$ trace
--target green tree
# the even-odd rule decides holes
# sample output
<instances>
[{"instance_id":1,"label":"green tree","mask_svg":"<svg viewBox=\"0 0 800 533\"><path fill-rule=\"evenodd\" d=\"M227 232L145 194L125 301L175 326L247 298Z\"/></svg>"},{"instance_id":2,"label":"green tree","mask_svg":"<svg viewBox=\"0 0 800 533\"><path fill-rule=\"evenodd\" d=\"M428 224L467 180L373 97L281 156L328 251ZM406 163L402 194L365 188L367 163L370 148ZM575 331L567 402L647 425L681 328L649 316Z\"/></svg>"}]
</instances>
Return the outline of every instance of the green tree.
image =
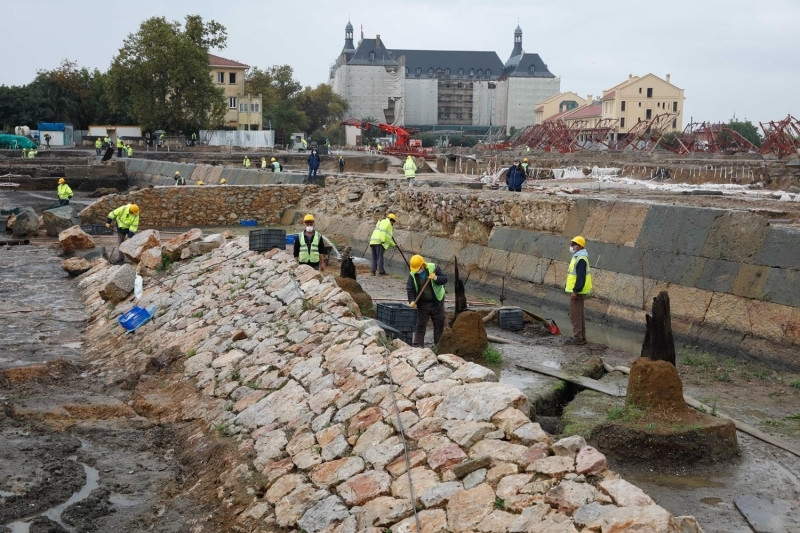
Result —
<instances>
[{"instance_id":1,"label":"green tree","mask_svg":"<svg viewBox=\"0 0 800 533\"><path fill-rule=\"evenodd\" d=\"M436 136L430 133L424 133L419 136L419 138L422 142L422 147L432 147L436 146L437 142L436 140Z\"/></svg>"},{"instance_id":2,"label":"green tree","mask_svg":"<svg viewBox=\"0 0 800 533\"><path fill-rule=\"evenodd\" d=\"M740 121L731 119L727 125L731 129L735 131L750 142L757 147L761 146L763 139L757 127L749 121Z\"/></svg>"},{"instance_id":3,"label":"green tree","mask_svg":"<svg viewBox=\"0 0 800 533\"><path fill-rule=\"evenodd\" d=\"M144 130L164 129L172 133L192 131L217 126L223 122L225 107L222 90L214 86L211 79L208 52L210 48L225 48L227 37L225 27L214 21L206 22L198 15L187 15L183 29L178 21L168 22L164 17L153 17L143 22L136 34L129 34L112 63L106 82L111 110L126 110Z\"/></svg>"},{"instance_id":4,"label":"green tree","mask_svg":"<svg viewBox=\"0 0 800 533\"><path fill-rule=\"evenodd\" d=\"M347 101L340 96L334 93L331 86L327 84L320 84L314 90L310 87L306 87L298 97L298 107L304 113L308 120L307 128L311 131L316 131L329 124L338 122L342 117L348 107Z\"/></svg>"},{"instance_id":5,"label":"green tree","mask_svg":"<svg viewBox=\"0 0 800 533\"><path fill-rule=\"evenodd\" d=\"M25 125L34 128L39 121L49 120L50 111L44 98L40 92L33 90L28 86L0 86L0 115L1 125L4 131L13 132L15 126Z\"/></svg>"},{"instance_id":6,"label":"green tree","mask_svg":"<svg viewBox=\"0 0 800 533\"><path fill-rule=\"evenodd\" d=\"M264 70L254 67L247 73L245 81L246 91L251 94L261 94L262 100L262 112L264 127L275 129L279 138L284 138L293 132L306 131L308 119L298 105L298 97L303 86L293 78L293 69L287 65L278 65Z\"/></svg>"}]
</instances>

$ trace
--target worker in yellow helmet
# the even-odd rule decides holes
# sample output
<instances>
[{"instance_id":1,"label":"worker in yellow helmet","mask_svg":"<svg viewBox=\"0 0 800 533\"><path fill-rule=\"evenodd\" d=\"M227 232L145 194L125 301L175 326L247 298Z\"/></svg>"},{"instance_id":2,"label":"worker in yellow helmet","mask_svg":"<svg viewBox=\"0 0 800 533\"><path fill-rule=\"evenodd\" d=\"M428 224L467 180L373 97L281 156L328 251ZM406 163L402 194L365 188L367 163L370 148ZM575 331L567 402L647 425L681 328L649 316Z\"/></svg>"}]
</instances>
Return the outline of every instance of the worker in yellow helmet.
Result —
<instances>
[{"instance_id":1,"label":"worker in yellow helmet","mask_svg":"<svg viewBox=\"0 0 800 533\"><path fill-rule=\"evenodd\" d=\"M277 161L275 157L271 157L271 166L273 173L277 173L282 171L282 167L280 163L280 162Z\"/></svg>"},{"instance_id":2,"label":"worker in yellow helmet","mask_svg":"<svg viewBox=\"0 0 800 533\"><path fill-rule=\"evenodd\" d=\"M403 166L404 176L405 174L406 179L414 179L416 175L417 167L411 155L408 155L406 160Z\"/></svg>"},{"instance_id":3,"label":"worker in yellow helmet","mask_svg":"<svg viewBox=\"0 0 800 533\"><path fill-rule=\"evenodd\" d=\"M204 184L205 183L201 180L200 180L198 181L197 182L197 186L203 186Z\"/></svg>"},{"instance_id":4,"label":"worker in yellow helmet","mask_svg":"<svg viewBox=\"0 0 800 533\"><path fill-rule=\"evenodd\" d=\"M303 219L304 231L299 233L295 240L293 254L300 264L306 264L324 273L326 257L330 250L325 246L323 237L314 227L315 217L311 214L306 214Z\"/></svg>"},{"instance_id":5,"label":"worker in yellow helmet","mask_svg":"<svg viewBox=\"0 0 800 533\"><path fill-rule=\"evenodd\" d=\"M127 238L132 238L138 230L140 219L140 209L138 205L133 203L121 206L113 210L108 214L106 222L106 227L111 228L112 221L116 222L118 242L120 244Z\"/></svg>"},{"instance_id":6,"label":"worker in yellow helmet","mask_svg":"<svg viewBox=\"0 0 800 533\"><path fill-rule=\"evenodd\" d=\"M96 155L98 155L99 156L103 147L103 143L100 137L97 137L97 138L95 142Z\"/></svg>"},{"instance_id":7,"label":"worker in yellow helmet","mask_svg":"<svg viewBox=\"0 0 800 533\"><path fill-rule=\"evenodd\" d=\"M445 316L445 307L444 302L447 277L440 267L432 263L426 262L421 255L413 255L409 262L409 274L406 285L407 295L410 307L417 309L417 315L416 326L412 344L423 348L428 319L432 320L434 329L433 344L438 344L444 330Z\"/></svg>"},{"instance_id":8,"label":"worker in yellow helmet","mask_svg":"<svg viewBox=\"0 0 800 533\"><path fill-rule=\"evenodd\" d=\"M222 185L226 185L227 184L227 180L224 178L223 177L220 181L221 186Z\"/></svg>"},{"instance_id":9,"label":"worker in yellow helmet","mask_svg":"<svg viewBox=\"0 0 800 533\"><path fill-rule=\"evenodd\" d=\"M592 283L588 254L585 249L586 241L583 236L576 236L570 242L570 251L573 255L569 264L564 291L570 294L570 308L569 312L573 330L573 337L567 340L564 344L583 345L587 343L585 335L584 302L585 296L591 293Z\"/></svg>"},{"instance_id":10,"label":"worker in yellow helmet","mask_svg":"<svg viewBox=\"0 0 800 533\"><path fill-rule=\"evenodd\" d=\"M73 191L66 182L65 178L59 178L58 182L57 193L59 200L59 206L69 205L69 201L73 195Z\"/></svg>"},{"instance_id":11,"label":"worker in yellow helmet","mask_svg":"<svg viewBox=\"0 0 800 533\"><path fill-rule=\"evenodd\" d=\"M393 237L393 229L394 225L397 221L397 217L394 213L390 213L384 218L379 221L371 235L369 243L372 255L371 271L371 275L375 276L376 272L380 275L386 275L384 267L384 251L390 247L395 247L396 243Z\"/></svg>"},{"instance_id":12,"label":"worker in yellow helmet","mask_svg":"<svg viewBox=\"0 0 800 533\"><path fill-rule=\"evenodd\" d=\"M530 177L530 172L528 158L523 158L522 163L522 165L521 165L526 176L526 177Z\"/></svg>"}]
</instances>

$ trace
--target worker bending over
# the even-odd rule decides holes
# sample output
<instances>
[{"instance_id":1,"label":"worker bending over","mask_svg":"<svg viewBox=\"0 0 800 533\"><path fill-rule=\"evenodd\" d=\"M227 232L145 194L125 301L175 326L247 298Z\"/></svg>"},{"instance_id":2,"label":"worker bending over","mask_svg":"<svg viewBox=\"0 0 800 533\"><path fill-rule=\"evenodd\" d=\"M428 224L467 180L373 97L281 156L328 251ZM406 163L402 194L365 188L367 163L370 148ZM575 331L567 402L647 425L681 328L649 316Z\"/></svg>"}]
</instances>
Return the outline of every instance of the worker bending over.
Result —
<instances>
[{"instance_id":1,"label":"worker bending over","mask_svg":"<svg viewBox=\"0 0 800 533\"><path fill-rule=\"evenodd\" d=\"M114 209L109 213L105 224L106 228L111 228L112 221L116 221L118 244L121 244L127 237L132 238L138 229L140 218L140 210L138 204L127 204Z\"/></svg>"},{"instance_id":2,"label":"worker bending over","mask_svg":"<svg viewBox=\"0 0 800 533\"><path fill-rule=\"evenodd\" d=\"M393 228L397 220L396 214L390 213L386 217L378 222L370 238L370 246L372 254L371 271L371 275L385 275L387 274L384 268L384 251L390 247L396 246L393 236Z\"/></svg>"},{"instance_id":3,"label":"worker bending over","mask_svg":"<svg viewBox=\"0 0 800 533\"><path fill-rule=\"evenodd\" d=\"M429 318L433 321L434 333L434 344L438 344L443 333L445 321L445 285L447 281L447 276L441 269L433 263L426 263L422 255L413 255L409 261L410 271L406 286L409 305L417 310L416 328L414 333L413 346L423 347L427 324Z\"/></svg>"}]
</instances>

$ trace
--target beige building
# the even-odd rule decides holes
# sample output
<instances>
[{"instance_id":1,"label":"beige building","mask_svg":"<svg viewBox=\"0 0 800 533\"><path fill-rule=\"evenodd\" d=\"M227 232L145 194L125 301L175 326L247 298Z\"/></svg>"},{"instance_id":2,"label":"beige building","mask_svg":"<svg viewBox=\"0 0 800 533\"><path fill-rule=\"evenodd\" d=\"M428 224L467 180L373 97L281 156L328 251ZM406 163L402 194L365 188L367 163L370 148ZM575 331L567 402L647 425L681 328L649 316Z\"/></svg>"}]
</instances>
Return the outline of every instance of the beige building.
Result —
<instances>
[{"instance_id":1,"label":"beige building","mask_svg":"<svg viewBox=\"0 0 800 533\"><path fill-rule=\"evenodd\" d=\"M670 83L670 75L666 74L666 79L662 79L653 74L647 74L641 77L630 75L627 80L603 92L602 101L602 119L617 119L616 126L614 130L614 141L625 137L630 130L638 123L644 121L651 121L655 116L669 114L669 117L665 117L666 131L682 131L683 125L684 90L677 87Z\"/></svg>"},{"instance_id":2,"label":"beige building","mask_svg":"<svg viewBox=\"0 0 800 533\"><path fill-rule=\"evenodd\" d=\"M535 109L535 117L534 124L541 124L547 119L556 115L575 109L588 103L585 99L572 92L565 92L553 96L539 103Z\"/></svg>"},{"instance_id":3,"label":"beige building","mask_svg":"<svg viewBox=\"0 0 800 533\"><path fill-rule=\"evenodd\" d=\"M245 94L245 75L250 66L214 55L209 53L212 81L217 86L223 88L227 108L224 120L224 125L239 130L263 130L262 109L262 99L260 95Z\"/></svg>"}]
</instances>

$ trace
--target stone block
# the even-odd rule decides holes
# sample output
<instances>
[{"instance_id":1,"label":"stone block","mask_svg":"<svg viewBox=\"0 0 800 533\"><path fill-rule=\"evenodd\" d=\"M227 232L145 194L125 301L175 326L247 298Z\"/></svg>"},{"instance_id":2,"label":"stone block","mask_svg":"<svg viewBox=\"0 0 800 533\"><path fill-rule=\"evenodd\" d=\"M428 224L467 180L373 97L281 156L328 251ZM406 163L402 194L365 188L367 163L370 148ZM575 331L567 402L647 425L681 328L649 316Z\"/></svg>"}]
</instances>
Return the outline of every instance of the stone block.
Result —
<instances>
[{"instance_id":1,"label":"stone block","mask_svg":"<svg viewBox=\"0 0 800 533\"><path fill-rule=\"evenodd\" d=\"M647 255L647 251L642 249L596 242L597 243L587 242L587 248L591 268L601 268L615 272L637 276L641 276L642 270L642 260ZM568 264L572 256L564 245L561 259ZM646 270L644 275L648 275Z\"/></svg>"},{"instance_id":2,"label":"stone block","mask_svg":"<svg viewBox=\"0 0 800 533\"><path fill-rule=\"evenodd\" d=\"M760 299L765 295L763 288L771 269L767 267L741 263L738 274L732 286L732 294L749 298Z\"/></svg>"},{"instance_id":3,"label":"stone block","mask_svg":"<svg viewBox=\"0 0 800 533\"><path fill-rule=\"evenodd\" d=\"M763 216L744 211L732 211L723 213L716 217L709 231L708 236L702 255L709 258L723 258L730 261L739 262L753 263L759 254L765 234L768 228L768 222Z\"/></svg>"},{"instance_id":4,"label":"stone block","mask_svg":"<svg viewBox=\"0 0 800 533\"><path fill-rule=\"evenodd\" d=\"M681 254L701 256L711 227L714 219L723 212L709 209L661 205L652 205L649 209L636 242L636 247L648 250L659 250Z\"/></svg>"},{"instance_id":5,"label":"stone block","mask_svg":"<svg viewBox=\"0 0 800 533\"><path fill-rule=\"evenodd\" d=\"M592 210L596 208L599 202L587 199L579 199L570 205L568 214L563 227L562 232L566 239L570 239L575 236L583 234L585 230L587 221L591 214Z\"/></svg>"},{"instance_id":6,"label":"stone block","mask_svg":"<svg viewBox=\"0 0 800 533\"><path fill-rule=\"evenodd\" d=\"M756 259L757 264L774 267L785 268L798 268L797 254L800 243L800 230L794 228L780 227L767 227L762 246Z\"/></svg>"},{"instance_id":7,"label":"stone block","mask_svg":"<svg viewBox=\"0 0 800 533\"><path fill-rule=\"evenodd\" d=\"M800 308L800 279L800 271L795 269L781 268L770 268L767 278L758 297L779 304ZM797 252L796 247L793 251Z\"/></svg>"},{"instance_id":8,"label":"stone block","mask_svg":"<svg viewBox=\"0 0 800 533\"><path fill-rule=\"evenodd\" d=\"M718 292L731 293L733 284L737 277L740 265L739 263L725 260L715 259L708 259L705 263L703 271L696 284L697 288Z\"/></svg>"},{"instance_id":9,"label":"stone block","mask_svg":"<svg viewBox=\"0 0 800 533\"><path fill-rule=\"evenodd\" d=\"M623 246L633 246L636 241L650 206L645 204L625 202L613 202L600 206L590 212L585 225L584 237L593 243L597 241Z\"/></svg>"}]
</instances>

